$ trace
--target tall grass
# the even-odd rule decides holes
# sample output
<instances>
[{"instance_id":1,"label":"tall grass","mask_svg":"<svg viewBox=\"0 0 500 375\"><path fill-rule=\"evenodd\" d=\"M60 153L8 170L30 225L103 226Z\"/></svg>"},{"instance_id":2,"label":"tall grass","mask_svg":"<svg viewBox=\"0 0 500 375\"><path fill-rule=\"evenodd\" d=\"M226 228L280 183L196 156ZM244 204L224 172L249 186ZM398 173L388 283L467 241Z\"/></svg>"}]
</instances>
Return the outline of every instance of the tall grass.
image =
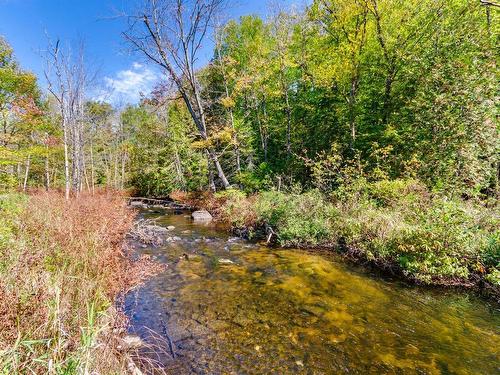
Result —
<instances>
[{"instance_id":1,"label":"tall grass","mask_svg":"<svg viewBox=\"0 0 500 375\"><path fill-rule=\"evenodd\" d=\"M41 193L30 196L18 195L7 195L0 198L0 374L31 373L68 374L79 373L121 373L126 363L116 348L117 335L123 330L125 319L114 306L114 302L120 294L140 282L148 273L148 261L144 259L134 262L125 256L123 246L125 236L132 224L134 214L125 207L123 199L117 194L101 193L94 196L87 195L67 201L57 193Z\"/></svg>"}]
</instances>

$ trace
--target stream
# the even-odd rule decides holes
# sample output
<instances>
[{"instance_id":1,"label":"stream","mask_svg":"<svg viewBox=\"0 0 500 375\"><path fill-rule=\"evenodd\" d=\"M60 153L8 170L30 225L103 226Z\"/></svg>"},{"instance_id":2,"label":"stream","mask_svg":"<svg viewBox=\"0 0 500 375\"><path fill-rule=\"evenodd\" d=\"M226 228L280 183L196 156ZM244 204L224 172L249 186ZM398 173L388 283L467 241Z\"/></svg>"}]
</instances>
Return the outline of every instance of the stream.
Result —
<instances>
[{"instance_id":1,"label":"stream","mask_svg":"<svg viewBox=\"0 0 500 375\"><path fill-rule=\"evenodd\" d=\"M500 374L500 308L473 295L446 290L410 286L400 281L380 277L361 267L354 266L335 256L290 249L269 248L235 238L212 224L194 224L187 213L157 210L143 210L140 215L145 218L155 219L160 226L176 226L169 235L179 237L173 242L160 247L135 245L135 251L167 264L166 270L125 296L125 311L131 322L129 333L140 337L149 345L142 355L162 364L168 374L465 374Z\"/></svg>"}]
</instances>

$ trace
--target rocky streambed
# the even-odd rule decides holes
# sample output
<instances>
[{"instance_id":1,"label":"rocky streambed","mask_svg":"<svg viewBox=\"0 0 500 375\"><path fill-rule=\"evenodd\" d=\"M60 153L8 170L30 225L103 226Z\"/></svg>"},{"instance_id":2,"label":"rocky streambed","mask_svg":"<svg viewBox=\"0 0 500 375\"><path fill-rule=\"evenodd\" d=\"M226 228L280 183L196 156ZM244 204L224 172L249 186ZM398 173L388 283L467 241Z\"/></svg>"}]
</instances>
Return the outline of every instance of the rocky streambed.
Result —
<instances>
[{"instance_id":1,"label":"rocky streambed","mask_svg":"<svg viewBox=\"0 0 500 375\"><path fill-rule=\"evenodd\" d=\"M151 227L145 229L155 241L134 241L137 255L146 254L166 265L165 271L156 276L140 288L129 293L125 299L125 310L131 321L130 336L140 338L138 349L142 358L160 365L167 373L178 374L333 374L338 373L371 374L499 374L500 314L498 307L468 294L460 294L449 291L424 289L382 278L328 256L297 250L272 249L231 237L208 221L193 221L191 213L180 210L143 209L140 215Z\"/></svg>"}]
</instances>

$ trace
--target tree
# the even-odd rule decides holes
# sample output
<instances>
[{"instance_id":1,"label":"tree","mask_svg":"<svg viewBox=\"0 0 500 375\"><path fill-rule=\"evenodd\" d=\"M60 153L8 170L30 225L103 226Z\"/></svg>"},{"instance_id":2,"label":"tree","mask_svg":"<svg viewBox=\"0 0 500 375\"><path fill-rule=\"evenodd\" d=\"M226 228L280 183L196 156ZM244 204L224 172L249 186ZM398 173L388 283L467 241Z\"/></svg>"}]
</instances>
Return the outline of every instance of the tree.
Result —
<instances>
[{"instance_id":1,"label":"tree","mask_svg":"<svg viewBox=\"0 0 500 375\"><path fill-rule=\"evenodd\" d=\"M58 39L54 45L49 39L46 55L46 65L45 75L48 85L48 89L57 102L59 117L63 134L64 158L65 193L66 199L69 199L71 189L78 195L82 189L85 167L83 129L85 94L85 88L90 80L85 69L83 44L79 47L77 55L73 55L71 49L63 50ZM70 171L70 161L71 163L71 174Z\"/></svg>"},{"instance_id":2,"label":"tree","mask_svg":"<svg viewBox=\"0 0 500 375\"><path fill-rule=\"evenodd\" d=\"M134 16L130 17L131 22L129 30L123 33L124 37L141 53L167 73L175 84L196 126L200 137L206 142L209 138L205 108L201 96L201 90L196 71L196 66L198 55L216 12L220 9L224 2L223 0L196 0L191 3L184 0L148 0L143 8ZM230 186L215 150L211 147L207 147L206 152L213 163L224 188Z\"/></svg>"},{"instance_id":3,"label":"tree","mask_svg":"<svg viewBox=\"0 0 500 375\"><path fill-rule=\"evenodd\" d=\"M0 179L2 187L9 188L16 184L24 190L28 187L28 182L33 164L49 154L48 148L50 144L44 143L54 133L48 124L44 106L37 83L36 77L31 73L21 70L15 60L13 51L4 39L0 38L0 169ZM48 174L46 173L46 184L48 185Z\"/></svg>"}]
</instances>

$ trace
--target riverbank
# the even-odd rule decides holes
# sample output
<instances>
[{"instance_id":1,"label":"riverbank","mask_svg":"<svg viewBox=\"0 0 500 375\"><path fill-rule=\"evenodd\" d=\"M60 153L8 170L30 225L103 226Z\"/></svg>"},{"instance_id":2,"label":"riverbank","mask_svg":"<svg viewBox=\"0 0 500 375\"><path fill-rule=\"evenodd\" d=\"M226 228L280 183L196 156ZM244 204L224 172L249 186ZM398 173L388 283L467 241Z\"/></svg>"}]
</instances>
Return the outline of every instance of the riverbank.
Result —
<instances>
[{"instance_id":1,"label":"riverbank","mask_svg":"<svg viewBox=\"0 0 500 375\"><path fill-rule=\"evenodd\" d=\"M235 190L212 194L191 194L175 193L171 196L180 202L209 210L219 222L226 224L235 232L250 238L264 238L283 247L326 248L334 249L356 261L368 263L412 282L429 285L456 286L475 290L500 301L500 254L499 209L498 205L448 198L429 191L420 183L412 179L353 184L348 190L328 197L316 191L301 193L263 192L251 195Z\"/></svg>"},{"instance_id":2,"label":"riverbank","mask_svg":"<svg viewBox=\"0 0 500 375\"><path fill-rule=\"evenodd\" d=\"M129 364L121 337L125 333L126 317L115 307L115 302L122 294L138 285L159 268L145 257L133 261L126 256L125 237L133 224L134 212L126 207L124 199L114 192L101 192L93 196L84 194L77 199L65 201L63 195L56 193L38 193L33 195L15 194L2 195L0 201L0 313L0 373L125 373Z\"/></svg>"}]
</instances>

